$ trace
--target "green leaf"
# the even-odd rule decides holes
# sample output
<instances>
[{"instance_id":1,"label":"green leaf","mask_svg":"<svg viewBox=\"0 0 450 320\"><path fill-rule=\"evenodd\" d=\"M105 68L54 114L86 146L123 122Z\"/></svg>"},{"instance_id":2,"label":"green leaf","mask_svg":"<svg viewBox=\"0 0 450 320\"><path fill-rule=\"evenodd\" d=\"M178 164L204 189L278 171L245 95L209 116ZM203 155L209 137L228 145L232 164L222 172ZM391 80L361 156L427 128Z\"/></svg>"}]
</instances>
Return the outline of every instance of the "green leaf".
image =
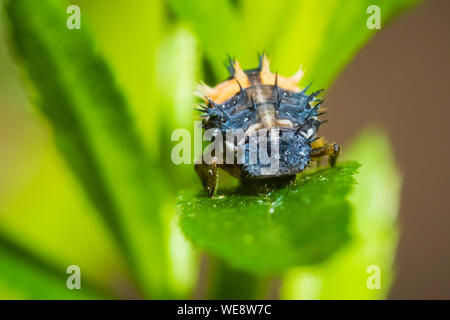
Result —
<instances>
[{"instance_id":1,"label":"green leaf","mask_svg":"<svg viewBox=\"0 0 450 320\"><path fill-rule=\"evenodd\" d=\"M0 23L0 57L2 73L0 75L0 91L11 94L14 100L5 100L0 107L0 135L9 138L0 140L0 149L2 153L0 169L0 237L6 237L48 264L52 264L60 275L68 266L74 264L80 266L83 280L109 291L109 296L120 298L137 297L136 291L130 279L130 271L125 260L107 227L84 194L74 176L55 146L53 137L48 126L37 112L30 108L24 91L11 56L6 39L5 24ZM15 296L18 291L7 287L6 283L0 286L0 298L7 298L10 292ZM0 272L0 283L12 281L5 272ZM1 254L8 260L13 253L6 249ZM27 297L27 290L21 290L19 297ZM31 286L33 282L23 281ZM110 279L120 279L120 283ZM14 84L10 89L6 85ZM123 290L124 286L130 289Z\"/></svg>"},{"instance_id":2,"label":"green leaf","mask_svg":"<svg viewBox=\"0 0 450 320\"><path fill-rule=\"evenodd\" d=\"M163 110L159 118L161 124L159 149L161 167L166 175L166 179L172 182L171 187L173 194L177 194L181 187L189 186L195 178L195 173L192 167L183 165L182 166L174 164L171 158L172 148L176 145L177 141L171 141L171 136L173 131L180 128L187 128L193 135L193 116L198 112L194 109L195 101L195 90L197 77L198 67L197 41L191 32L183 26L176 25L167 35L161 45L158 51L158 68L155 69L155 75L158 80L157 85L159 96L159 104Z\"/></svg>"},{"instance_id":3,"label":"green leaf","mask_svg":"<svg viewBox=\"0 0 450 320\"><path fill-rule=\"evenodd\" d=\"M163 230L159 214L160 202L153 199L163 200L164 181L152 166L129 112L128 105L114 81L114 77L103 59L96 50L84 27L80 30L67 30L66 25L67 14L59 1L45 0L15 0L5 2L5 13L9 20L11 40L19 61L27 77L34 100L53 127L58 146L94 204L116 237L117 242L126 254L143 290L154 297L160 297L168 293L166 277L167 250L165 243L161 241Z\"/></svg>"},{"instance_id":4,"label":"green leaf","mask_svg":"<svg viewBox=\"0 0 450 320\"><path fill-rule=\"evenodd\" d=\"M157 142L159 126L158 116L160 108L158 108L160 102L157 97L157 86L160 79L156 76L154 71L159 65L155 58L156 52L165 32L167 25L165 19L164 0L140 1L119 0L105 1L76 0L82 11L82 26L89 26L89 30L95 40L95 44L101 51L105 58L110 64L118 83L123 90L130 105L130 112L136 122L136 127L141 134L150 154L158 150Z\"/></svg>"},{"instance_id":5,"label":"green leaf","mask_svg":"<svg viewBox=\"0 0 450 320\"><path fill-rule=\"evenodd\" d=\"M65 268L58 269L53 266L48 264L29 252L8 239L0 235L0 273L2 276L0 280L0 297L7 292L6 299L104 299L111 298L109 295L97 290L97 288L83 278L83 274L81 274L81 290L68 290L66 282L70 274L66 274Z\"/></svg>"},{"instance_id":6,"label":"green leaf","mask_svg":"<svg viewBox=\"0 0 450 320\"><path fill-rule=\"evenodd\" d=\"M181 216L180 221L183 232L196 245L217 256L222 258L235 267L258 274L268 274L282 271L290 266L318 263L327 258L348 240L348 227L351 208L346 198L352 188L354 181L353 177L359 165L355 162L346 162L335 167L302 174L294 184L282 189L274 190L265 195L248 195L237 193L224 194L210 200L202 193L198 194L190 192L183 193L178 208Z\"/></svg>"},{"instance_id":7,"label":"green leaf","mask_svg":"<svg viewBox=\"0 0 450 320\"><path fill-rule=\"evenodd\" d=\"M195 111L193 107L195 97L193 93L195 86L196 72L198 68L198 57L196 49L196 39L186 28L176 25L166 36L157 53L157 67L154 71L157 81L156 86L158 93L159 105L161 109L160 122L160 139L159 148L155 152L159 153L160 159L160 166L165 175L165 179L171 182L170 188L172 199L166 203L163 215L166 219L164 222L171 261L170 266L172 287L188 296L190 291L194 288L197 280L198 254L181 232L178 222L178 216L175 212L175 198L180 186L190 185L195 174L191 167L185 166L178 166L173 163L171 157L171 149L174 144L170 143L172 131L182 126L188 126L191 122L192 116Z\"/></svg>"},{"instance_id":8,"label":"green leaf","mask_svg":"<svg viewBox=\"0 0 450 320\"><path fill-rule=\"evenodd\" d=\"M328 86L336 75L351 59L362 45L379 30L372 30L367 27L366 22L370 15L366 9L374 3L380 7L381 28L384 28L389 20L397 14L419 1L417 0L375 1L367 0L356 1L338 0L281 0L275 1L265 0L243 0L234 8L226 1L170 0L170 4L177 16L190 24L197 35L215 72L221 80L227 75L223 64L228 54L242 60L244 68L252 68L256 66L256 54L266 49L272 61L272 69L287 75L293 74L302 64L306 73L301 85L306 85L314 79L314 87L322 88Z\"/></svg>"},{"instance_id":9,"label":"green leaf","mask_svg":"<svg viewBox=\"0 0 450 320\"><path fill-rule=\"evenodd\" d=\"M244 45L244 35L240 29L240 24L236 12L229 1L225 0L208 1L196 0L169 0L168 3L180 20L187 21L202 43L202 48L209 61L212 63L213 69L217 78L224 78L228 75L223 63L227 60L227 53L234 54L238 53L245 54ZM256 58L256 51L254 55Z\"/></svg>"},{"instance_id":10,"label":"green leaf","mask_svg":"<svg viewBox=\"0 0 450 320\"><path fill-rule=\"evenodd\" d=\"M351 231L352 241L336 255L322 265L312 268L308 267L291 269L284 277L281 295L282 299L378 299L387 297L393 278L394 261L398 238L397 218L400 196L401 180L395 164L389 140L383 133L378 130L370 129L361 134L345 153L347 158L356 159L362 164L356 179L358 184L354 191L349 198L355 209L353 216L351 217L352 223ZM378 266L380 271L380 289L370 289L367 285L368 278L373 274L367 272L368 266Z\"/></svg>"},{"instance_id":11,"label":"green leaf","mask_svg":"<svg viewBox=\"0 0 450 320\"><path fill-rule=\"evenodd\" d=\"M1 182L9 191L0 191L0 237L12 239L14 243L33 253L36 257L53 265L62 274L68 265L76 264L81 268L83 281L89 281L98 286L109 290L111 296L126 298L136 292L129 280L129 272L124 258L105 225L81 191L69 169L55 148L50 136L37 129L24 126L7 129L8 121L13 119L0 110L0 125L4 124L1 131L7 134L15 144L10 146L0 143L0 148L8 155L10 163L3 162L0 170ZM12 246L7 246L4 250L0 250L0 260L15 253L5 251ZM120 277L121 281L120 287L110 279ZM0 271L0 282L8 275ZM11 172L11 177L3 175L2 172ZM122 285L131 288L124 293Z\"/></svg>"}]
</instances>

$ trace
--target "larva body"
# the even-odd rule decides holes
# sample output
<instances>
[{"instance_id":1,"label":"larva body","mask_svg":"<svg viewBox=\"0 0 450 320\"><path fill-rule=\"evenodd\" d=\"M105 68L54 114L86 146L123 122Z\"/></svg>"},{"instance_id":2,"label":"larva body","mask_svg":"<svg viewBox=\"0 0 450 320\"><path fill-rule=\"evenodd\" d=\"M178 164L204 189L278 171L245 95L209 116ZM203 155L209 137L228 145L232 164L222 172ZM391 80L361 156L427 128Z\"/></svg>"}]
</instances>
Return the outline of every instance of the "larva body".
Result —
<instances>
[{"instance_id":1,"label":"larva body","mask_svg":"<svg viewBox=\"0 0 450 320\"><path fill-rule=\"evenodd\" d=\"M320 125L325 122L318 119L322 113L321 107L323 100L318 98L321 90L308 95L307 91L308 87L302 90L297 86L303 74L301 69L293 76L289 78L270 72L268 58L264 54L260 59L259 68L243 71L237 61L231 61L229 66L230 78L213 88L201 84L199 89L206 104L201 106L204 129L215 129L224 136L229 132L239 130L245 134L245 141L228 141L224 138L224 148L235 155L233 164L212 161L209 165L204 163L196 166L196 170L211 197L214 193L217 183L217 168L221 167L232 175L245 181L292 177L306 169L312 160L317 160L324 156L329 156L330 162L334 166L340 148L334 144L326 144L324 140L316 136ZM252 142L271 151L272 144L277 145L276 170L268 172L267 167L271 166L259 157L255 157L256 161L251 162ZM262 132L267 132L267 146L262 146L258 136Z\"/></svg>"}]
</instances>

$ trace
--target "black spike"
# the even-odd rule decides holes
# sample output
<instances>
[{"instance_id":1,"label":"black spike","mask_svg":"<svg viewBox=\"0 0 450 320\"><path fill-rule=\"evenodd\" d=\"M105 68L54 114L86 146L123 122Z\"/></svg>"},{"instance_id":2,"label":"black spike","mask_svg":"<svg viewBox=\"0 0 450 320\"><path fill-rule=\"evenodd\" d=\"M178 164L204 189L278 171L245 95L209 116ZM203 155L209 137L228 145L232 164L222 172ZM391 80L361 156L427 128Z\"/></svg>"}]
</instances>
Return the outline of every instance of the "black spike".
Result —
<instances>
[{"instance_id":1,"label":"black spike","mask_svg":"<svg viewBox=\"0 0 450 320\"><path fill-rule=\"evenodd\" d=\"M250 99L251 99L252 107L255 111L257 110L257 106L253 98L253 96L251 96Z\"/></svg>"},{"instance_id":2,"label":"black spike","mask_svg":"<svg viewBox=\"0 0 450 320\"><path fill-rule=\"evenodd\" d=\"M311 101L318 102L318 104L322 104L325 100L321 98L315 98Z\"/></svg>"},{"instance_id":3,"label":"black spike","mask_svg":"<svg viewBox=\"0 0 450 320\"><path fill-rule=\"evenodd\" d=\"M321 90L318 90L310 95L310 97L312 97L311 99L316 97L324 91L324 89L319 89Z\"/></svg>"},{"instance_id":4,"label":"black spike","mask_svg":"<svg viewBox=\"0 0 450 320\"><path fill-rule=\"evenodd\" d=\"M319 104L318 104L311 109L310 110L307 115L306 117L307 119L311 117L312 116L318 116L314 113L320 108L321 104L320 102Z\"/></svg>"},{"instance_id":5,"label":"black spike","mask_svg":"<svg viewBox=\"0 0 450 320\"><path fill-rule=\"evenodd\" d=\"M197 106L197 108L193 108L197 111L199 111L205 114L211 115L210 114L211 108L208 107L204 105L201 105Z\"/></svg>"},{"instance_id":6,"label":"black spike","mask_svg":"<svg viewBox=\"0 0 450 320\"><path fill-rule=\"evenodd\" d=\"M276 99L278 100L276 101L281 100L281 95L280 90L277 90L276 94L277 93Z\"/></svg>"},{"instance_id":7,"label":"black spike","mask_svg":"<svg viewBox=\"0 0 450 320\"><path fill-rule=\"evenodd\" d=\"M239 81L237 81L239 80L235 78L236 81L240 89L240 92L238 93L242 93L244 90Z\"/></svg>"},{"instance_id":8,"label":"black spike","mask_svg":"<svg viewBox=\"0 0 450 320\"><path fill-rule=\"evenodd\" d=\"M230 77L234 77L235 73L235 70L233 64L234 63L236 59L231 57L229 53L228 55L227 53L228 63L225 63L225 65L230 75Z\"/></svg>"},{"instance_id":9,"label":"black spike","mask_svg":"<svg viewBox=\"0 0 450 320\"><path fill-rule=\"evenodd\" d=\"M199 107L195 109L203 112L209 109L208 107L202 104L201 104L196 107Z\"/></svg>"},{"instance_id":10,"label":"black spike","mask_svg":"<svg viewBox=\"0 0 450 320\"><path fill-rule=\"evenodd\" d=\"M303 138L307 138L305 137L306 133L302 130L303 128L304 127L300 127L293 133L297 135L298 134L300 134Z\"/></svg>"},{"instance_id":11,"label":"black spike","mask_svg":"<svg viewBox=\"0 0 450 320\"><path fill-rule=\"evenodd\" d=\"M212 107L216 107L217 105L215 102L208 97L206 97L208 102Z\"/></svg>"},{"instance_id":12,"label":"black spike","mask_svg":"<svg viewBox=\"0 0 450 320\"><path fill-rule=\"evenodd\" d=\"M312 82L309 84L299 93L304 94L305 94L310 87L311 87L312 83Z\"/></svg>"},{"instance_id":13,"label":"black spike","mask_svg":"<svg viewBox=\"0 0 450 320\"><path fill-rule=\"evenodd\" d=\"M260 54L258 54L259 65L258 66L258 70L261 70L262 68L263 58L265 55L265 50L262 50L264 51Z\"/></svg>"},{"instance_id":14,"label":"black spike","mask_svg":"<svg viewBox=\"0 0 450 320\"><path fill-rule=\"evenodd\" d=\"M277 97L277 103L276 108L278 109L280 107L282 100L280 94L280 93L278 90Z\"/></svg>"},{"instance_id":15,"label":"black spike","mask_svg":"<svg viewBox=\"0 0 450 320\"><path fill-rule=\"evenodd\" d=\"M220 104L217 104L209 98L207 98L210 105L214 106L212 107L217 109L222 113L222 117L228 118L229 117L227 113L225 111Z\"/></svg>"}]
</instances>

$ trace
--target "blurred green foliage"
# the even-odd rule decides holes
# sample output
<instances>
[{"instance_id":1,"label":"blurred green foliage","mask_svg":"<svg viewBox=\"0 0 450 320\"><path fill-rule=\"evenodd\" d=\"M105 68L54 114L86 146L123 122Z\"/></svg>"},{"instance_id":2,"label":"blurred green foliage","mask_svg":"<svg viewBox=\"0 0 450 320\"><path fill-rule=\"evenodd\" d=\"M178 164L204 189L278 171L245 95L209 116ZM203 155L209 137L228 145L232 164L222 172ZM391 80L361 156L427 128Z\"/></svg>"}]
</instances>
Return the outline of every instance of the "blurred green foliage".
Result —
<instances>
[{"instance_id":1,"label":"blurred green foliage","mask_svg":"<svg viewBox=\"0 0 450 320\"><path fill-rule=\"evenodd\" d=\"M387 296L394 274L394 258L397 245L398 233L396 222L400 197L401 179L397 170L388 138L381 131L374 129L367 129L353 141L350 148L346 150L345 159L357 159L362 163L356 176L357 184L354 191L350 194L349 199L354 208L351 219L350 233L352 236L351 241L329 260L319 266L291 269L283 278L282 298L291 299L380 299ZM372 265L378 266L381 271L381 288L368 290L366 283L371 273L367 273L367 268Z\"/></svg>"},{"instance_id":2,"label":"blurred green foliage","mask_svg":"<svg viewBox=\"0 0 450 320\"><path fill-rule=\"evenodd\" d=\"M354 54L376 32L366 27L368 1L325 0L319 1L258 1L254 0L226 1L171 0L165 1L111 1L3 0L2 26L20 70L14 70L5 52L6 41L1 41L1 90L7 90L0 108L1 133L0 148L2 162L0 188L0 298L182 298L191 296L197 280L198 254L180 232L175 207L177 190L188 187L196 191L199 185L190 166L174 166L170 161L170 132L177 127L192 129L195 82L202 78L211 85L227 76L223 64L227 54L238 57L245 68L254 67L257 53L266 50L272 61L272 68L282 74L293 74L301 63L306 71L302 86L314 79L313 89L327 87ZM320 200L329 199L310 222L300 211L309 193L281 190L272 196L284 196L288 201L276 209L284 229L291 224L286 240L279 233L260 229L257 238L270 248L287 250L286 260L272 265L255 250L245 253L240 242L249 230L258 229L248 219L235 234L223 234L224 241L208 242L208 226L217 228L234 213L232 224L240 224L243 197L229 195L221 200L198 199L190 214L201 217L199 224L181 215L186 233L203 247L249 271L261 271L258 266L268 263L266 271L284 271L281 298L381 298L386 296L392 274L386 274L382 291L369 291L365 285L367 263L391 270L396 241L395 219L399 189L398 179L387 141L378 134L367 134L355 146L348 159L361 162L360 174L355 176L360 184L350 196L355 211L330 209L348 205L345 198L351 179L338 182L332 179L353 166L344 164L334 169L302 176L299 181L324 174L334 182L340 197L318 192ZM310 234L318 239L323 222L335 230L340 243L349 234L350 241L320 265L288 269L293 264L323 261L334 245L318 247L320 259L305 259L300 228L308 226ZM382 24L417 1L413 0L377 1L381 9ZM65 268L72 263L81 266L83 286L82 291L69 291L65 286ZM69 3L80 5L82 14L82 30L66 29L66 7ZM39 114L26 107L21 90L14 81L17 74L21 75L33 105L39 109ZM247 212L261 223L275 199L268 197L256 210ZM257 287L260 279L228 271L215 277L243 279ZM216 203L226 214L206 209ZM321 210L330 211L329 220L324 222ZM230 292L228 297L239 296L239 292ZM321 185L310 184L311 191ZM228 253L239 249L235 257ZM337 228L348 223L351 228ZM255 265L248 259L256 256Z\"/></svg>"}]
</instances>

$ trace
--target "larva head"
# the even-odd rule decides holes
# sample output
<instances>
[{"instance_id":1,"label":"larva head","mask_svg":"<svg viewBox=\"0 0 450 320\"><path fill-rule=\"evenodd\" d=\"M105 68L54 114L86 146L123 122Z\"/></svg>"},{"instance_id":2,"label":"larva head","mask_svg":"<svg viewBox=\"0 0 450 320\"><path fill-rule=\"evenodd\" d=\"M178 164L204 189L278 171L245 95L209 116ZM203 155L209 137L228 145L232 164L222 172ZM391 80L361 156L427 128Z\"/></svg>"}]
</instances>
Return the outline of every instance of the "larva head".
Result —
<instances>
[{"instance_id":1,"label":"larva head","mask_svg":"<svg viewBox=\"0 0 450 320\"><path fill-rule=\"evenodd\" d=\"M255 137L250 137L249 142L245 146L245 162L242 166L240 175L246 179L260 179L287 176L295 175L306 169L310 161L311 148L309 139L303 137L300 132L292 130L281 130L278 132L271 130L267 135L267 140L262 143L260 139ZM253 157L257 160L252 162L251 153L253 153ZM256 144L257 148L254 147Z\"/></svg>"}]
</instances>

